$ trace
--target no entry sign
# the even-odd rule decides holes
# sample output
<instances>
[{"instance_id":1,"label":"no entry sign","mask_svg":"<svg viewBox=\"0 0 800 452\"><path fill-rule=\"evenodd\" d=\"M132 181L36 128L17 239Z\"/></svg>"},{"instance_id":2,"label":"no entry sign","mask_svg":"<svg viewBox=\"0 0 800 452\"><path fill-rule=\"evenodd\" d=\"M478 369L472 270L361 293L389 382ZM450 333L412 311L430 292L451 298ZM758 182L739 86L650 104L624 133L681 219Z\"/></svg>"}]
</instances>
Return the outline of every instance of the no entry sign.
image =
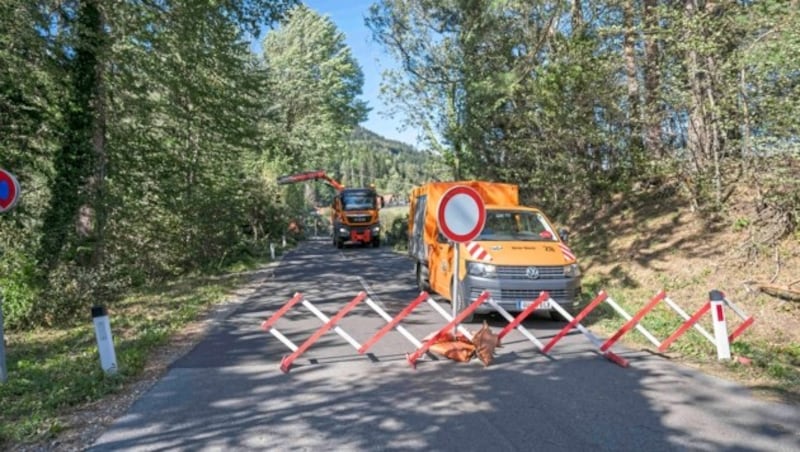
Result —
<instances>
[{"instance_id":1,"label":"no entry sign","mask_svg":"<svg viewBox=\"0 0 800 452\"><path fill-rule=\"evenodd\" d=\"M446 191L437 207L438 214L437 219L439 228L443 235L450 240L457 243L465 243L474 240L481 232L485 224L486 214L484 203L479 193L470 187L466 186L455 186Z\"/></svg>"},{"instance_id":2,"label":"no entry sign","mask_svg":"<svg viewBox=\"0 0 800 452\"><path fill-rule=\"evenodd\" d=\"M20 193L20 189L19 184L14 175L1 168L0 170L0 213L6 212L13 208L17 201Z\"/></svg>"}]
</instances>

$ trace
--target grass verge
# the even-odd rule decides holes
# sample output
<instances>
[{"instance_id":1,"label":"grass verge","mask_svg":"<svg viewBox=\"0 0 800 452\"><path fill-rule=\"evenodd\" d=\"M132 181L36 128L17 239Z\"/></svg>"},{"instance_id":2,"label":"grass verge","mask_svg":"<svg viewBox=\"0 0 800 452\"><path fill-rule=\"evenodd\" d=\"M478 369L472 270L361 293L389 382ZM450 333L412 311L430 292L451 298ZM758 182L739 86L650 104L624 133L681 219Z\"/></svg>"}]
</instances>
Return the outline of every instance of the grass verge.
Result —
<instances>
[{"instance_id":1,"label":"grass verge","mask_svg":"<svg viewBox=\"0 0 800 452\"><path fill-rule=\"evenodd\" d=\"M74 410L120 391L141 376L152 353L169 342L171 338L189 324L201 318L210 308L226 299L232 290L245 282L240 263L228 273L215 277L204 276L189 277L133 293L122 299L107 304L119 371L115 376L105 375L100 366L93 325L88 308L86 321L79 324L24 332L6 332L8 381L0 387L0 448L9 448L14 445L38 442L55 437L65 429L64 416ZM254 261L246 267L258 265Z\"/></svg>"}]
</instances>

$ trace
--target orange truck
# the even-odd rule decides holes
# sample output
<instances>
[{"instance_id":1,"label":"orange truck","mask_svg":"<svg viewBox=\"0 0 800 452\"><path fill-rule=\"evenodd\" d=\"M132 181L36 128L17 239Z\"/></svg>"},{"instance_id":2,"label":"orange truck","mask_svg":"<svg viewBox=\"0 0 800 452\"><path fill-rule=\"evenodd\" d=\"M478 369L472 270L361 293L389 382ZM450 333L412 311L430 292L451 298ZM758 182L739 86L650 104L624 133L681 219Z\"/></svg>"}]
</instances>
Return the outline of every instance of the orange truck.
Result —
<instances>
[{"instance_id":1,"label":"orange truck","mask_svg":"<svg viewBox=\"0 0 800 452\"><path fill-rule=\"evenodd\" d=\"M370 244L374 247L380 247L380 223L379 210L383 205L383 198L372 188L347 188L321 170L314 170L278 177L278 184L282 185L313 180L320 180L325 182L336 190L336 194L333 199L331 214L332 236L333 244L338 248L343 248L346 243L357 244L355 243Z\"/></svg>"},{"instance_id":2,"label":"orange truck","mask_svg":"<svg viewBox=\"0 0 800 452\"><path fill-rule=\"evenodd\" d=\"M544 291L548 291L554 301L570 312L575 312L580 303L581 285L581 274L576 257L567 245L567 232L563 229L557 233L548 217L539 209L519 205L518 187L512 184L478 181L433 182L415 188L411 191L408 230L408 254L415 262L416 280L420 290L432 291L453 302L451 294L455 283L459 284L456 312L460 311L485 290L490 292L493 299L510 313L522 311ZM446 191L456 185L470 186L480 194L486 207L486 222L483 230L473 242L462 244L451 243L440 233L437 222L437 207ZM453 275L454 246L459 246L459 275ZM546 301L539 309L556 319L561 317ZM477 314L489 313L493 308L485 303L476 310Z\"/></svg>"}]
</instances>

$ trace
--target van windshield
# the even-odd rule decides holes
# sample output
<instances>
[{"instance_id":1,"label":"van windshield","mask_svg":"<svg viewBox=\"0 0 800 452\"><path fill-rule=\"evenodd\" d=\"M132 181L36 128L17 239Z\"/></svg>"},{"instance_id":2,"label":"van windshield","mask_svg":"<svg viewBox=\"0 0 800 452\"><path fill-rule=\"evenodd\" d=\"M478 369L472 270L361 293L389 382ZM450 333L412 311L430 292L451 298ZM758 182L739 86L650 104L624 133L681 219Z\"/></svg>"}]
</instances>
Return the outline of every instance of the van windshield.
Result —
<instances>
[{"instance_id":1,"label":"van windshield","mask_svg":"<svg viewBox=\"0 0 800 452\"><path fill-rule=\"evenodd\" d=\"M492 241L507 241L511 240L532 241L545 241L549 242L558 241L557 237L548 221L541 213L526 211L510 211L488 210L484 228L477 240Z\"/></svg>"}]
</instances>

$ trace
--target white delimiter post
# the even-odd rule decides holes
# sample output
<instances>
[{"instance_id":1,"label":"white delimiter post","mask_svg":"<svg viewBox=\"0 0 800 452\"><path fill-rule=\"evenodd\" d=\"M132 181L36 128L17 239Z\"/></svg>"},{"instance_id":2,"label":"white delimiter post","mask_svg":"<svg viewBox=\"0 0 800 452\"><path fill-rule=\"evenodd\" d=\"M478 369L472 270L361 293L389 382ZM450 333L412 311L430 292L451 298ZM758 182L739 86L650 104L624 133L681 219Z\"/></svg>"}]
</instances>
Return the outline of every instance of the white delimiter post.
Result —
<instances>
[{"instance_id":1,"label":"white delimiter post","mask_svg":"<svg viewBox=\"0 0 800 452\"><path fill-rule=\"evenodd\" d=\"M727 360L731 359L730 346L728 338L727 327L725 317L725 298L723 293L717 290L712 290L709 294L716 347L717 348L718 360Z\"/></svg>"},{"instance_id":2,"label":"white delimiter post","mask_svg":"<svg viewBox=\"0 0 800 452\"><path fill-rule=\"evenodd\" d=\"M95 306L91 308L100 358L101 368L108 374L115 374L117 371L117 364L112 336L110 326L110 322L105 307L101 306Z\"/></svg>"},{"instance_id":3,"label":"white delimiter post","mask_svg":"<svg viewBox=\"0 0 800 452\"><path fill-rule=\"evenodd\" d=\"M5 345L4 329L3 322L4 322L2 308L3 299L2 298L2 292L0 292L0 383L5 383L7 380L7 370L6 366Z\"/></svg>"}]
</instances>

